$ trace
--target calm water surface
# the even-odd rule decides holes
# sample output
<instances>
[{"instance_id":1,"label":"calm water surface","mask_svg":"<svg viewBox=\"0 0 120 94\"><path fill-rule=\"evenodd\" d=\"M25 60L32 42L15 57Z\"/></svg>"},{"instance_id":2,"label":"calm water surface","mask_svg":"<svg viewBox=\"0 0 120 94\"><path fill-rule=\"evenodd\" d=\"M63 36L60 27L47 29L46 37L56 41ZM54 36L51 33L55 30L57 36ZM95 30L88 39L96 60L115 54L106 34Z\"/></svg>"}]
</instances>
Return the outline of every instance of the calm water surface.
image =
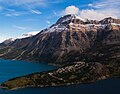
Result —
<instances>
[{"instance_id":1,"label":"calm water surface","mask_svg":"<svg viewBox=\"0 0 120 94\"><path fill-rule=\"evenodd\" d=\"M54 87L38 88L27 88L15 90L10 90L10 91L2 89L0 89L0 94L120 94L120 79L118 78L112 78L105 80L96 82L94 83L84 84L74 85L66 86ZM21 76L32 73L40 71L45 71L57 68L55 67L46 65L46 64L33 63L20 61L1 60L0 63L0 83L14 77Z\"/></svg>"},{"instance_id":2,"label":"calm water surface","mask_svg":"<svg viewBox=\"0 0 120 94\"><path fill-rule=\"evenodd\" d=\"M38 72L50 70L57 68L54 66L50 66L46 64L34 62L35 63L31 62L19 61L5 60L0 60L0 83L7 80L15 77L22 76L24 75L33 73Z\"/></svg>"}]
</instances>

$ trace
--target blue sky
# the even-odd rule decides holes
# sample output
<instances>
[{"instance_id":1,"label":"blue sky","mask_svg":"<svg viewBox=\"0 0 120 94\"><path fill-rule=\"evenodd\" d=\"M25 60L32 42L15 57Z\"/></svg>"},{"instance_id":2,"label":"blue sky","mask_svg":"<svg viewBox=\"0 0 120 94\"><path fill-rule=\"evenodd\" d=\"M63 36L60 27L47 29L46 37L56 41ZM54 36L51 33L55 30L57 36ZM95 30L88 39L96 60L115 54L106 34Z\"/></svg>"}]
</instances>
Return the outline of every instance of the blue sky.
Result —
<instances>
[{"instance_id":1,"label":"blue sky","mask_svg":"<svg viewBox=\"0 0 120 94\"><path fill-rule=\"evenodd\" d=\"M94 19L99 20L103 18L111 16L112 17L116 18L120 18L120 13L119 8L120 4L120 0L0 0L0 42L6 39L11 38L15 38L19 37L23 34L25 34L29 32L34 33L39 31L50 26L51 25L56 22L59 17L68 14L76 14L83 18Z\"/></svg>"}]
</instances>

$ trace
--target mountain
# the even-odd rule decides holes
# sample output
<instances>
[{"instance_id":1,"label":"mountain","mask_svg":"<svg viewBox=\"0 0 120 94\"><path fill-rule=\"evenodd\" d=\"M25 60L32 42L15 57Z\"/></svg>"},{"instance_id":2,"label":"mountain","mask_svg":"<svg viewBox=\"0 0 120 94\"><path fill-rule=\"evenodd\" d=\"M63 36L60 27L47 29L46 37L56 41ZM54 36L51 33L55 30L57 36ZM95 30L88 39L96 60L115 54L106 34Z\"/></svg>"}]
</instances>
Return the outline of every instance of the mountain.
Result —
<instances>
[{"instance_id":1,"label":"mountain","mask_svg":"<svg viewBox=\"0 0 120 94\"><path fill-rule=\"evenodd\" d=\"M18 39L21 39L34 36L35 35L39 32L37 31L32 31L34 32L29 32L25 34L22 35L22 36L15 38L17 39L11 38L4 40L1 44L0 42L0 46L3 45L11 45L9 44Z\"/></svg>"},{"instance_id":2,"label":"mountain","mask_svg":"<svg viewBox=\"0 0 120 94\"><path fill-rule=\"evenodd\" d=\"M33 87L55 86L65 85L76 84L81 83L92 82L110 77L120 77L120 19L115 19L110 17L104 19L100 21L94 20L83 19L74 15L68 15L61 17L57 22L50 27L46 29L43 30L36 35L34 36L16 40L10 44L1 47L0 50L0 56L1 58L18 60L24 60L35 61L51 63L57 65L62 65L61 67L55 70L44 72L36 73L24 76L11 79L1 84L1 86L6 88L9 89L28 87L35 86Z\"/></svg>"},{"instance_id":3,"label":"mountain","mask_svg":"<svg viewBox=\"0 0 120 94\"><path fill-rule=\"evenodd\" d=\"M90 60L90 56L93 61L93 57L95 61L99 60L96 58L102 59L101 63L102 62L106 60L107 62L108 57L110 58L109 60L113 59L114 60L119 60L120 54L120 19L115 19L110 17L104 19L100 21L94 20L83 19L75 15L67 15L62 17L57 21L57 22L50 27L41 31L41 32L34 36L25 38L23 39L17 39L13 42L4 47L0 48L0 58L10 59L17 60L22 60L35 61L52 63L59 64L65 64L76 61L83 61L85 60L89 62ZM110 53L112 57L109 57Z\"/></svg>"},{"instance_id":4,"label":"mountain","mask_svg":"<svg viewBox=\"0 0 120 94\"><path fill-rule=\"evenodd\" d=\"M1 43L0 44L1 45L3 46L11 44L15 39L11 38L5 40Z\"/></svg>"}]
</instances>

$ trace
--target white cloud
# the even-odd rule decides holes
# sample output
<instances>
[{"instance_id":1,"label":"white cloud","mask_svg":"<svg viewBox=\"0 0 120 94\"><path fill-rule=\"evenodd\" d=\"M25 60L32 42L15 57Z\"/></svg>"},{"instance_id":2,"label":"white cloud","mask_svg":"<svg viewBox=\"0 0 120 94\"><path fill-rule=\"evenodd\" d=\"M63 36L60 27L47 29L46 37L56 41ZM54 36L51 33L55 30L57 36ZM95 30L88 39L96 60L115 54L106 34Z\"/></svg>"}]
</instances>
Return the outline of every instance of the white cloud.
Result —
<instances>
[{"instance_id":1,"label":"white cloud","mask_svg":"<svg viewBox=\"0 0 120 94\"><path fill-rule=\"evenodd\" d=\"M8 13L4 15L7 16L11 16L9 17L16 16L20 16L20 14L18 13Z\"/></svg>"},{"instance_id":2,"label":"white cloud","mask_svg":"<svg viewBox=\"0 0 120 94\"><path fill-rule=\"evenodd\" d=\"M51 22L47 20L46 23L48 24L52 23Z\"/></svg>"},{"instance_id":3,"label":"white cloud","mask_svg":"<svg viewBox=\"0 0 120 94\"><path fill-rule=\"evenodd\" d=\"M38 10L30 10L31 13L36 14L41 14L43 13Z\"/></svg>"},{"instance_id":4,"label":"white cloud","mask_svg":"<svg viewBox=\"0 0 120 94\"><path fill-rule=\"evenodd\" d=\"M73 6L69 6L65 8L65 10L61 13L65 15L70 14L76 14L83 18L85 18L95 20L100 20L104 18L111 17L116 18L120 18L120 12L118 8L117 6L117 8L112 5L112 3L113 0L108 0L109 2L110 3L107 3L106 1L103 3L98 2L100 3L97 2L96 4L98 5L95 6L94 4L96 3L91 3L87 5L92 8L90 9L82 9L82 10L77 7ZM105 6L107 5L105 4L110 4L111 7L107 6L109 5ZM99 8L95 8L97 6L98 7L99 5ZM115 3L115 4L120 5L120 4ZM120 2L119 0L115 0L118 1ZM102 7L103 5L104 7L105 8ZM110 1L111 1L111 4L110 2ZM101 7L103 8L100 8Z\"/></svg>"},{"instance_id":5,"label":"white cloud","mask_svg":"<svg viewBox=\"0 0 120 94\"><path fill-rule=\"evenodd\" d=\"M39 15L43 13L42 12L38 10L28 9L27 8L27 12L25 11L18 11L11 9L5 9L5 12L1 14L4 14L6 16L11 16L9 17L17 16L21 16L26 14L30 14L30 13Z\"/></svg>"},{"instance_id":6,"label":"white cloud","mask_svg":"<svg viewBox=\"0 0 120 94\"><path fill-rule=\"evenodd\" d=\"M4 11L7 7L8 8L12 7L10 8L15 7L17 12L23 12L19 10L16 9L18 8L24 10L25 13L21 14L24 15L22 14L27 14L31 13L36 14L42 14L42 12L38 10L35 10L39 8L40 9L42 7L47 7L51 4L57 4L65 1L63 0L0 0L0 13L2 9L3 10L1 6L1 5L5 8ZM19 13L6 13L8 12L4 13L5 11L1 14L4 14L6 16L20 16L22 15Z\"/></svg>"},{"instance_id":7,"label":"white cloud","mask_svg":"<svg viewBox=\"0 0 120 94\"><path fill-rule=\"evenodd\" d=\"M64 2L64 0L0 0L0 3L4 4L8 4L10 6L18 6L27 8L28 6L28 8L41 7L39 6L45 7L52 3L56 4L59 3Z\"/></svg>"},{"instance_id":8,"label":"white cloud","mask_svg":"<svg viewBox=\"0 0 120 94\"><path fill-rule=\"evenodd\" d=\"M20 16L24 14L28 14L26 12L22 11L20 11L18 12L12 9L5 9L5 12L2 13L3 15L12 17L15 16Z\"/></svg>"},{"instance_id":9,"label":"white cloud","mask_svg":"<svg viewBox=\"0 0 120 94\"><path fill-rule=\"evenodd\" d=\"M90 4L87 5L91 7L94 5L90 3Z\"/></svg>"},{"instance_id":10,"label":"white cloud","mask_svg":"<svg viewBox=\"0 0 120 94\"><path fill-rule=\"evenodd\" d=\"M21 30L26 30L26 27L19 26L15 25L12 26L15 28Z\"/></svg>"},{"instance_id":11,"label":"white cloud","mask_svg":"<svg viewBox=\"0 0 120 94\"><path fill-rule=\"evenodd\" d=\"M119 8L120 4L120 0L101 0L93 2L91 7L98 8L104 8L102 9L107 8ZM88 6L90 5L89 3Z\"/></svg>"},{"instance_id":12,"label":"white cloud","mask_svg":"<svg viewBox=\"0 0 120 94\"><path fill-rule=\"evenodd\" d=\"M2 11L4 9L1 5L0 7L0 11Z\"/></svg>"},{"instance_id":13,"label":"white cloud","mask_svg":"<svg viewBox=\"0 0 120 94\"><path fill-rule=\"evenodd\" d=\"M56 15L57 15L56 11L53 10L53 14Z\"/></svg>"},{"instance_id":14,"label":"white cloud","mask_svg":"<svg viewBox=\"0 0 120 94\"><path fill-rule=\"evenodd\" d=\"M110 16L118 18L120 18L120 12L119 8L120 4L120 0L98 0L100 1L96 1L92 3L91 3L87 5L96 11L100 13L104 16L106 16L104 17ZM99 15L98 14L98 16L99 16Z\"/></svg>"},{"instance_id":15,"label":"white cloud","mask_svg":"<svg viewBox=\"0 0 120 94\"><path fill-rule=\"evenodd\" d=\"M4 11L2 14L4 14L6 16L20 16L24 14L34 13L35 14L41 14L41 12L37 10L32 10L35 9L37 8L35 7L40 7L47 6L47 4L45 2L48 0L0 0L0 11L3 10L3 7L2 9L1 4L4 8ZM13 6L11 7L16 7L20 8L24 10L24 11L17 10L17 8L16 9L16 11L13 11L7 10L7 7L11 6L9 7Z\"/></svg>"},{"instance_id":16,"label":"white cloud","mask_svg":"<svg viewBox=\"0 0 120 94\"><path fill-rule=\"evenodd\" d=\"M78 7L71 5L73 6L70 6L66 7L66 8L63 12L64 15L71 14L78 14L79 12L79 8L76 8Z\"/></svg>"},{"instance_id":17,"label":"white cloud","mask_svg":"<svg viewBox=\"0 0 120 94\"><path fill-rule=\"evenodd\" d=\"M106 10L102 11L104 10L98 10L90 9L92 10L87 9L85 10L81 10L79 15L80 17L94 20L100 20L104 18L109 17L117 18L118 17L114 14L114 10L109 10L111 11Z\"/></svg>"},{"instance_id":18,"label":"white cloud","mask_svg":"<svg viewBox=\"0 0 120 94\"><path fill-rule=\"evenodd\" d=\"M42 5L44 5L42 6L46 5L45 1L47 0L0 0L1 3L3 3L15 6L21 6L22 4L22 7L27 6L28 7L32 7Z\"/></svg>"}]
</instances>

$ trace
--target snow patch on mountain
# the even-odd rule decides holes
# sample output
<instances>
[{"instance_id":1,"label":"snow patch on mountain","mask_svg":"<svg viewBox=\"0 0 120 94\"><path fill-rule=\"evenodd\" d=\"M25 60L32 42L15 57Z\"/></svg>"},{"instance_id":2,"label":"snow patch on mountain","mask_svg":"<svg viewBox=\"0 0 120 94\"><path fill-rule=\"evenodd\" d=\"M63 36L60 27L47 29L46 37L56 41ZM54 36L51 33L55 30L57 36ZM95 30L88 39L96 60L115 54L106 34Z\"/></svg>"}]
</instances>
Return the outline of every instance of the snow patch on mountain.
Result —
<instances>
[{"instance_id":1,"label":"snow patch on mountain","mask_svg":"<svg viewBox=\"0 0 120 94\"><path fill-rule=\"evenodd\" d=\"M6 45L13 42L15 39L11 38L4 40L2 43Z\"/></svg>"},{"instance_id":2,"label":"snow patch on mountain","mask_svg":"<svg viewBox=\"0 0 120 94\"><path fill-rule=\"evenodd\" d=\"M100 21L94 20L92 20L84 19L80 17L73 14L69 15L67 15L60 18L56 23L57 24L55 24L43 32L42 31L42 35L44 33L59 32L66 31L71 31L76 30L85 32L92 31L96 31L100 29L103 30L103 29L110 30L114 27L112 26L117 26L116 30L117 29L119 29L120 27L120 20L118 19L110 18L112 17L106 18Z\"/></svg>"},{"instance_id":3,"label":"snow patch on mountain","mask_svg":"<svg viewBox=\"0 0 120 94\"><path fill-rule=\"evenodd\" d=\"M28 32L28 33L21 35L23 36L17 37L17 39L28 38L26 37L31 37L39 33L41 31L31 31L33 32Z\"/></svg>"},{"instance_id":4,"label":"snow patch on mountain","mask_svg":"<svg viewBox=\"0 0 120 94\"><path fill-rule=\"evenodd\" d=\"M120 24L115 23L111 23L111 25L115 25L120 26Z\"/></svg>"}]
</instances>

